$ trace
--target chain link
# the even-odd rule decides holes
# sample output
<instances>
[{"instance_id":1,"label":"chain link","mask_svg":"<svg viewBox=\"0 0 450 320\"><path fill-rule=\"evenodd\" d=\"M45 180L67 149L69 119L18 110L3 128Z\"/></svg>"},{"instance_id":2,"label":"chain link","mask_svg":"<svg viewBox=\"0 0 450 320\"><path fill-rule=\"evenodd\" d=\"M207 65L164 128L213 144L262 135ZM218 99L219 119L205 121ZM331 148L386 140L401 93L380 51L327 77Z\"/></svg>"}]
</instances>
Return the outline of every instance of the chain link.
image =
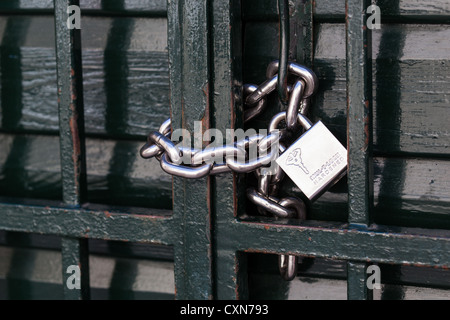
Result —
<instances>
[{"instance_id":1,"label":"chain link","mask_svg":"<svg viewBox=\"0 0 450 320\"><path fill-rule=\"evenodd\" d=\"M313 125L304 115L306 111L301 109L302 102L317 90L317 78L311 70L292 62L287 65L291 73L299 78L289 90L290 95L287 110L276 114L271 120L268 128L269 134L264 136L258 134L246 137L230 145L221 146L216 148L207 148L203 150L189 149L180 146L171 141L171 119L167 119L158 130L149 134L147 143L141 149L140 153L143 158L149 158L156 157L162 160L161 155L166 154L164 170L169 173L187 178L194 178L199 165L208 164L214 159L223 155L227 159L219 166L207 166L209 170L207 174L232 171L239 173L249 173L274 161L280 153L278 147L280 140L286 139L286 131L296 130L299 123L306 131ZM275 90L277 81L277 73L268 80L264 82L258 87L254 85L244 85L245 106L244 117L246 122L254 118L264 111L267 96ZM256 144L257 146L256 152L259 156L255 159L249 159L248 149ZM268 74L276 70L278 62L276 61L269 65ZM286 121L287 128L278 130L281 121ZM180 166L180 170L173 170L174 165ZM189 164L190 165L181 165L182 161ZM228 166L229 170L225 169L224 165ZM192 170L193 174L188 173Z\"/></svg>"},{"instance_id":2,"label":"chain link","mask_svg":"<svg viewBox=\"0 0 450 320\"><path fill-rule=\"evenodd\" d=\"M310 101L311 96L317 91L318 81L313 71L303 66L290 62L287 66L288 74L295 80L287 85L288 98L286 110L275 115L270 122L267 135L255 134L248 136L229 145L210 147L200 150L175 144L171 139L171 118L167 119L158 130L149 134L147 142L141 149L140 153L142 157L147 159L154 157L160 161L161 168L167 173L173 175L191 179L199 179L207 176L231 172L242 173L254 172L258 180L258 187L247 189L247 196L250 201L255 204L261 215L273 215L278 218L287 218L306 219L306 206L300 199L290 197L279 199L277 196L281 182L285 176L283 171L275 162L279 155L285 151L290 135L298 131L299 124L306 131L312 126L311 122L305 117ZM243 86L244 110L244 123L252 120L265 110L267 103L267 97L277 88L279 61L274 61L268 65L266 74L267 78L261 85L247 84ZM279 271L285 280L292 280L296 275L298 258L293 255L279 255ZM286 124L286 129L278 129L283 120Z\"/></svg>"}]
</instances>

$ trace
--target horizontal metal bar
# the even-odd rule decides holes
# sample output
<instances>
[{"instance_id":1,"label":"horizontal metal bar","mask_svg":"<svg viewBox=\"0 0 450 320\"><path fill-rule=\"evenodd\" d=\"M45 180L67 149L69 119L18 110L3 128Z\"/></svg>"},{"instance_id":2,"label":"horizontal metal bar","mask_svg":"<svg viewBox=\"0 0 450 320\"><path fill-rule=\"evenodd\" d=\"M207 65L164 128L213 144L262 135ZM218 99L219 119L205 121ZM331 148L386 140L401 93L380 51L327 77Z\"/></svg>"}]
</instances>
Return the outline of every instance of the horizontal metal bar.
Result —
<instances>
[{"instance_id":1,"label":"horizontal metal bar","mask_svg":"<svg viewBox=\"0 0 450 320\"><path fill-rule=\"evenodd\" d=\"M0 230L34 233L50 234L78 238L88 238L110 240L172 245L178 239L175 225L171 216L141 215L81 209L73 209L54 207L30 206L11 204L0 204ZM157 210L158 214L164 212L163 210Z\"/></svg>"},{"instance_id":2,"label":"horizontal metal bar","mask_svg":"<svg viewBox=\"0 0 450 320\"><path fill-rule=\"evenodd\" d=\"M293 219L290 225L284 225L277 221L267 218L260 218L253 221L242 221L234 220L229 226L229 236L221 245L237 251L258 252L280 254L285 253L309 256L359 261L441 267L450 267L450 231L446 230L373 226L365 230L349 228L347 224L331 222L304 221L296 225ZM0 230L50 234L77 237L171 245L177 242L177 229L172 218L153 215L138 215L79 209L71 209L5 204L0 204Z\"/></svg>"},{"instance_id":3,"label":"horizontal metal bar","mask_svg":"<svg viewBox=\"0 0 450 320\"><path fill-rule=\"evenodd\" d=\"M261 218L255 222L243 221L234 221L230 227L227 247L235 248L239 251L271 253L280 254L286 253L300 255L358 261L440 267L450 267L450 231L413 228L390 228L382 226L372 226L366 229L349 228L349 224L311 221L292 222L298 225L281 225L279 221L274 221L267 218Z\"/></svg>"}]
</instances>

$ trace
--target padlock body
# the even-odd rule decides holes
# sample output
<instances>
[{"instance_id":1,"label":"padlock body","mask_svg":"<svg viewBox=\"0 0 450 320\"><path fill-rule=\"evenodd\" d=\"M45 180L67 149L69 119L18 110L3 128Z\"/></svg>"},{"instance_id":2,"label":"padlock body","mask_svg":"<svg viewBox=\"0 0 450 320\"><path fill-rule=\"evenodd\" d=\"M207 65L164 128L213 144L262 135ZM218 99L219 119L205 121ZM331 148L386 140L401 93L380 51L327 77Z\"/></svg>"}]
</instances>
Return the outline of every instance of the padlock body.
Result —
<instances>
[{"instance_id":1,"label":"padlock body","mask_svg":"<svg viewBox=\"0 0 450 320\"><path fill-rule=\"evenodd\" d=\"M345 175L347 166L347 150L328 129L320 120L298 139L276 160L278 164L300 189L309 200L313 201L327 190Z\"/></svg>"}]
</instances>

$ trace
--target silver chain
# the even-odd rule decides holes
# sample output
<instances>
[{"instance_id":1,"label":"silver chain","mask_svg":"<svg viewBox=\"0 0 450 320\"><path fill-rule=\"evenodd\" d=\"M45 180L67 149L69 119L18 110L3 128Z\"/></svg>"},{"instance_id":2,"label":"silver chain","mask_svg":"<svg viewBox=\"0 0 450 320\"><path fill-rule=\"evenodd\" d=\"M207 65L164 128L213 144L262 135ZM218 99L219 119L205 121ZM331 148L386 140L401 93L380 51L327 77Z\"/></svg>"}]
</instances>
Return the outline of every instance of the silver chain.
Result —
<instances>
[{"instance_id":1,"label":"silver chain","mask_svg":"<svg viewBox=\"0 0 450 320\"><path fill-rule=\"evenodd\" d=\"M306 206L300 199L289 197L278 199L277 194L285 172L277 165L269 170L267 166L286 150L290 134L298 132L302 127L307 130L312 126L311 122L305 117L313 94L317 91L318 81L313 71L292 61L288 65L288 72L293 80L288 87L289 98L286 110L275 115L270 122L267 135L256 134L242 138L232 144L201 149L195 149L182 143L176 144L171 140L171 118L167 119L158 130L149 134L147 142L141 149L140 153L142 157L147 159L154 157L159 160L162 169L169 174L186 178L195 179L228 172L245 173L254 172L258 179L258 187L247 189L247 198L257 206L259 213L266 216L270 214L278 218L287 218L306 219ZM267 97L276 89L278 78L278 60L269 64L266 74L267 80L260 85L247 84L243 86L244 106L244 123L256 117L265 110L267 103ZM279 266L282 277L286 280L292 280L297 272L297 257L292 255L279 255ZM224 159L223 163L214 163L218 157ZM278 129L283 120L286 124L286 128Z\"/></svg>"}]
</instances>

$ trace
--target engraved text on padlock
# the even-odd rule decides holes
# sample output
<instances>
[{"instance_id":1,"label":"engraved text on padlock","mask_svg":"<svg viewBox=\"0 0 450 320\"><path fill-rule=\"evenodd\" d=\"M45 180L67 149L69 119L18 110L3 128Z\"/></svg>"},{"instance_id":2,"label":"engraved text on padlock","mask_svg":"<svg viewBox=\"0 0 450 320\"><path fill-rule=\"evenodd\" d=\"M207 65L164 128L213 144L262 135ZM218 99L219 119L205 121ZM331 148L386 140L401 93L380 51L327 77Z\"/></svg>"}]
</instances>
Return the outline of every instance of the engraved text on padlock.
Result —
<instances>
[{"instance_id":1,"label":"engraved text on padlock","mask_svg":"<svg viewBox=\"0 0 450 320\"><path fill-rule=\"evenodd\" d=\"M313 201L345 175L347 166L347 152L345 148L327 128L320 120L307 131L276 160L278 164L308 198Z\"/></svg>"}]
</instances>

